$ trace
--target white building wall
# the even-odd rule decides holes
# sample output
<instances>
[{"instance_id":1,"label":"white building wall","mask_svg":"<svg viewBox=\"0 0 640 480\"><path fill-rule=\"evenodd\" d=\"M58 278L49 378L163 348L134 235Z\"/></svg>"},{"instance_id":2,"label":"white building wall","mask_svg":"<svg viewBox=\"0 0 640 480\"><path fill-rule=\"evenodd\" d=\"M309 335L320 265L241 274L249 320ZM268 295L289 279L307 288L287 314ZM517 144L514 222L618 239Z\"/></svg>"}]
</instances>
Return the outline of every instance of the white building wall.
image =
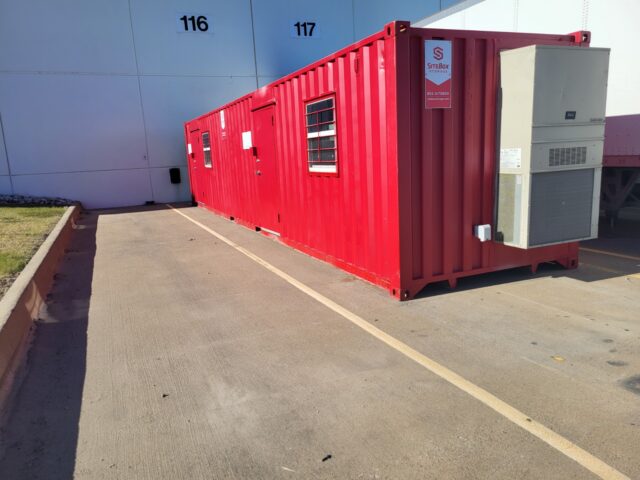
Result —
<instances>
[{"instance_id":1,"label":"white building wall","mask_svg":"<svg viewBox=\"0 0 640 480\"><path fill-rule=\"evenodd\" d=\"M640 1L636 0L468 0L415 23L418 26L437 28L529 32L538 33L568 33L580 30L588 30L592 32L591 46L611 48L607 104L607 116L640 114L640 90L636 87L640 72L639 56L633 39L640 16Z\"/></svg>"},{"instance_id":2,"label":"white building wall","mask_svg":"<svg viewBox=\"0 0 640 480\"><path fill-rule=\"evenodd\" d=\"M73 0L0 0L0 193L60 196L82 201L87 208L135 205L148 201L163 202L187 200L189 196L183 137L183 122L235 98L381 29L386 22L396 19L416 20L451 5L455 0L324 0L121 0L99 1ZM207 15L209 27L208 33L178 33L178 18L184 14ZM314 21L319 34L312 38L292 38L291 25L297 21ZM170 185L168 168L182 168L182 184Z\"/></svg>"}]
</instances>

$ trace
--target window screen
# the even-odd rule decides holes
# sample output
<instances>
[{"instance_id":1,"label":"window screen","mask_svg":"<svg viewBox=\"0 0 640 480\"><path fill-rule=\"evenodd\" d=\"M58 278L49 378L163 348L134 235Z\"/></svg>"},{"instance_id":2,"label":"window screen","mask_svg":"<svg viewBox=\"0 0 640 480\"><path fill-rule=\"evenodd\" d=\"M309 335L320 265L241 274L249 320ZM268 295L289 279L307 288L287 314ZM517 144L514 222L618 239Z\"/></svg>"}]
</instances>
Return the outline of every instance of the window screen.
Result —
<instances>
[{"instance_id":1,"label":"window screen","mask_svg":"<svg viewBox=\"0 0 640 480\"><path fill-rule=\"evenodd\" d=\"M209 132L204 132L202 135L202 140L204 159L204 163L205 167L212 168L212 162L210 142L210 137Z\"/></svg>"},{"instance_id":2,"label":"window screen","mask_svg":"<svg viewBox=\"0 0 640 480\"><path fill-rule=\"evenodd\" d=\"M310 172L337 173L337 153L336 134L335 111L335 99L333 97L311 102L306 104L307 155L308 167Z\"/></svg>"}]
</instances>

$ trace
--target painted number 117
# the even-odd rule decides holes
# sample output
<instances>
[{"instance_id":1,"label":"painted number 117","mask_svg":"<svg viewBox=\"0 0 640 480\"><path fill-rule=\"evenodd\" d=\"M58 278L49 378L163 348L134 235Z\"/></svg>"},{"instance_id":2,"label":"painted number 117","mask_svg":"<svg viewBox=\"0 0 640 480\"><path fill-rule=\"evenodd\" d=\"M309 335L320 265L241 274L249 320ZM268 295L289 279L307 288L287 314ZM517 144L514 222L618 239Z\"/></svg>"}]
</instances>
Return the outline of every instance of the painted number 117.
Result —
<instances>
[{"instance_id":1,"label":"painted number 117","mask_svg":"<svg viewBox=\"0 0 640 480\"><path fill-rule=\"evenodd\" d=\"M314 30L316 26L316 22L307 22L309 21L301 22L299 21L293 24L292 32L292 36L303 37L314 37Z\"/></svg>"}]
</instances>

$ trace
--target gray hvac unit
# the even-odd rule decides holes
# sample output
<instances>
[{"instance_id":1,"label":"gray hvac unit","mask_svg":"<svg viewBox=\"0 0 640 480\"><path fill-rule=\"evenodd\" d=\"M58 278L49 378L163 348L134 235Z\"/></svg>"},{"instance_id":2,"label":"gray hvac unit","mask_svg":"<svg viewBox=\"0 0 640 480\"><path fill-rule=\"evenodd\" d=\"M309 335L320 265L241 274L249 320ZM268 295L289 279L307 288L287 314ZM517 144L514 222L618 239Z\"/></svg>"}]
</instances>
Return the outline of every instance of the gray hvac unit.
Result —
<instances>
[{"instance_id":1,"label":"gray hvac unit","mask_svg":"<svg viewBox=\"0 0 640 480\"><path fill-rule=\"evenodd\" d=\"M500 53L501 90L499 179L498 183L496 240L508 245L524 249L597 237L601 172L603 151L605 106L609 56L609 49L534 45Z\"/></svg>"}]
</instances>

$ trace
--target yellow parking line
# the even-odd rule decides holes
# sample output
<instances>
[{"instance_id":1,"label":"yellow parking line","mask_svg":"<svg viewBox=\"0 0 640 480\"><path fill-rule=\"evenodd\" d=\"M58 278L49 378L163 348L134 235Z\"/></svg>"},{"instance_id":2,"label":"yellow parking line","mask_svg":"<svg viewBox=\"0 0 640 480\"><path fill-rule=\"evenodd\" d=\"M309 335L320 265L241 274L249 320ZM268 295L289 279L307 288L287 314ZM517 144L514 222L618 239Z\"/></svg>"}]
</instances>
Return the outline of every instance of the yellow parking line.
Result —
<instances>
[{"instance_id":1,"label":"yellow parking line","mask_svg":"<svg viewBox=\"0 0 640 480\"><path fill-rule=\"evenodd\" d=\"M580 261L580 265L582 265L593 268L610 273L616 274L621 277L634 278L640 278L640 273L633 273L633 274L618 270L587 263L581 262Z\"/></svg>"},{"instance_id":2,"label":"yellow parking line","mask_svg":"<svg viewBox=\"0 0 640 480\"><path fill-rule=\"evenodd\" d=\"M580 247L580 250L588 252L601 254L620 258L628 259L636 261L640 261L640 257L639 257L612 252L598 249L594 249L590 248Z\"/></svg>"},{"instance_id":3,"label":"yellow parking line","mask_svg":"<svg viewBox=\"0 0 640 480\"><path fill-rule=\"evenodd\" d=\"M607 267L603 267L595 264L585 263L587 262L580 262L580 266L585 266L610 273L619 274L617 275L624 276L629 276L624 272L616 269L612 269Z\"/></svg>"},{"instance_id":4,"label":"yellow parking line","mask_svg":"<svg viewBox=\"0 0 640 480\"><path fill-rule=\"evenodd\" d=\"M559 434L546 427L492 394L376 327L372 325L361 317L350 311L289 275L226 237L171 206L167 205L175 212L265 268L326 307L351 322L376 338L479 401L531 434L535 436L596 475L603 479L630 480L627 476Z\"/></svg>"}]
</instances>

